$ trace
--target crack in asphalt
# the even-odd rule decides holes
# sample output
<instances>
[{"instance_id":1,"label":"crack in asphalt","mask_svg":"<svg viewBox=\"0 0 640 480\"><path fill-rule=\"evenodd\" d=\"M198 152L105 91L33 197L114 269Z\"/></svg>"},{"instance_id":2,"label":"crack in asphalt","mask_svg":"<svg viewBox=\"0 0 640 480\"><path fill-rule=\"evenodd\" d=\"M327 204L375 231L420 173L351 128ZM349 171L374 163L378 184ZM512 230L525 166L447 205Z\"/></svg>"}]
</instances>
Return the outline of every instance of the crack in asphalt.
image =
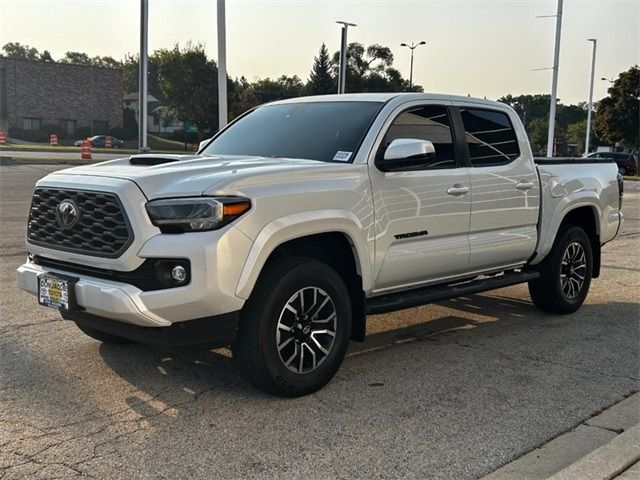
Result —
<instances>
[{"instance_id":1,"label":"crack in asphalt","mask_svg":"<svg viewBox=\"0 0 640 480\"><path fill-rule=\"evenodd\" d=\"M122 409L103 415L88 414L82 420L44 428L39 428L22 421L20 423L43 433L40 434L21 436L6 442L1 445L6 452L27 459L26 461L0 468L0 478L4 477L6 473L10 469L33 463L42 466L31 474L34 474L49 466L60 465L70 469L80 475L92 477L87 473L79 469L80 466L103 456L98 453L99 449L110 444L117 443L122 439L150 428L147 424L151 420L162 415L171 410L198 402L202 395L218 386L212 386L201 389L192 393L188 399L166 404L162 409L156 409L150 404L159 398L172 387L166 386L147 399L135 402ZM134 430L124 432L93 444L90 457L74 463L58 462L44 462L38 459L52 449L81 440L86 440L99 436L109 429L128 424L135 424ZM104 421L105 423L93 432L86 432L59 440L33 453L27 454L14 449L11 445L27 440L31 440L65 434L63 429L97 421ZM135 408L144 405L148 405L155 409L153 413L144 415L138 412ZM115 416L131 413L139 417L114 420Z\"/></svg>"}]
</instances>

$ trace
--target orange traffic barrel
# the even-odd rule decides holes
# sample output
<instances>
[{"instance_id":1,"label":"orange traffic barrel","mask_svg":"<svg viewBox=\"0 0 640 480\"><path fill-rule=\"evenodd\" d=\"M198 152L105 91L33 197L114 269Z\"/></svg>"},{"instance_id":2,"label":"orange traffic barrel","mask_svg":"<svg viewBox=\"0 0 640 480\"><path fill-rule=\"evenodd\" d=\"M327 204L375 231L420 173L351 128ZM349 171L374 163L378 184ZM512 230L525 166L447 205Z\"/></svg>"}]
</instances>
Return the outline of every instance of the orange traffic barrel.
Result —
<instances>
[{"instance_id":1,"label":"orange traffic barrel","mask_svg":"<svg viewBox=\"0 0 640 480\"><path fill-rule=\"evenodd\" d=\"M4 132L0 131L0 145L5 145L6 143L6 138Z\"/></svg>"},{"instance_id":2,"label":"orange traffic barrel","mask_svg":"<svg viewBox=\"0 0 640 480\"><path fill-rule=\"evenodd\" d=\"M91 143L88 139L84 139L81 145L81 159L85 159L89 160L92 159L91 152Z\"/></svg>"},{"instance_id":3,"label":"orange traffic barrel","mask_svg":"<svg viewBox=\"0 0 640 480\"><path fill-rule=\"evenodd\" d=\"M105 147L108 148L112 148L112 138L111 136L107 136L105 139Z\"/></svg>"},{"instance_id":4,"label":"orange traffic barrel","mask_svg":"<svg viewBox=\"0 0 640 480\"><path fill-rule=\"evenodd\" d=\"M51 134L50 137L50 146L55 147L53 146L57 147L58 145L58 135L56 134Z\"/></svg>"}]
</instances>

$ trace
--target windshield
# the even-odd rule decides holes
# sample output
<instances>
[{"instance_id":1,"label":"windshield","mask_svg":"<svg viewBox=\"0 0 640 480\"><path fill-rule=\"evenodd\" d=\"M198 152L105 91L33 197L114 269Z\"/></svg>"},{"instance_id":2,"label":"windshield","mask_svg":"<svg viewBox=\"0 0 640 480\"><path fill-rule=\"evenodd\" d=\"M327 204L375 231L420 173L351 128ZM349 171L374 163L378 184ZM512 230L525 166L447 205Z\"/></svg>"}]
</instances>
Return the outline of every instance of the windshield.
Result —
<instances>
[{"instance_id":1,"label":"windshield","mask_svg":"<svg viewBox=\"0 0 640 480\"><path fill-rule=\"evenodd\" d=\"M352 160L360 144L370 125L382 106L381 102L344 102L316 102L267 105L258 108L237 121L210 143L202 153L212 155L245 155L269 157L284 157L328 161L348 162Z\"/></svg>"}]
</instances>

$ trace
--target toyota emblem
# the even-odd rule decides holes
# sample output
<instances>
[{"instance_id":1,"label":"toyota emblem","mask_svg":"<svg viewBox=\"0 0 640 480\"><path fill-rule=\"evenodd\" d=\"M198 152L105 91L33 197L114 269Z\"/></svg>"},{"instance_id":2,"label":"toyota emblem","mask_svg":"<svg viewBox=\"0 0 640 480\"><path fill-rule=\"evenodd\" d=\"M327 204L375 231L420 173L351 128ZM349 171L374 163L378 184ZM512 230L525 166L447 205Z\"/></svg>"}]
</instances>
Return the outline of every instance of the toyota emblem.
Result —
<instances>
[{"instance_id":1,"label":"toyota emblem","mask_svg":"<svg viewBox=\"0 0 640 480\"><path fill-rule=\"evenodd\" d=\"M56 220L59 226L64 229L70 229L75 226L79 219L79 211L76 205L71 199L66 199L59 203L56 209L55 214Z\"/></svg>"}]
</instances>

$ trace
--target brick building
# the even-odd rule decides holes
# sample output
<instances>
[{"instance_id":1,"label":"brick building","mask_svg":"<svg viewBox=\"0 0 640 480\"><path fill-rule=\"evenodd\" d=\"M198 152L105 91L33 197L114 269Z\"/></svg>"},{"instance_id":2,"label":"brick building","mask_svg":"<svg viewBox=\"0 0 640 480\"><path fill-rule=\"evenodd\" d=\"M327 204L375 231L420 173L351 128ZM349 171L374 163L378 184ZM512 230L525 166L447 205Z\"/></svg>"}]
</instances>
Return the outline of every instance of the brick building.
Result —
<instances>
[{"instance_id":1,"label":"brick building","mask_svg":"<svg viewBox=\"0 0 640 480\"><path fill-rule=\"evenodd\" d=\"M68 136L73 136L79 127L93 127L93 134L104 134L110 129L122 126L122 103L123 81L122 70L37 61L22 60L0 57L0 131L8 132L9 128L16 127L28 130L37 130L46 125L59 125Z\"/></svg>"}]
</instances>

